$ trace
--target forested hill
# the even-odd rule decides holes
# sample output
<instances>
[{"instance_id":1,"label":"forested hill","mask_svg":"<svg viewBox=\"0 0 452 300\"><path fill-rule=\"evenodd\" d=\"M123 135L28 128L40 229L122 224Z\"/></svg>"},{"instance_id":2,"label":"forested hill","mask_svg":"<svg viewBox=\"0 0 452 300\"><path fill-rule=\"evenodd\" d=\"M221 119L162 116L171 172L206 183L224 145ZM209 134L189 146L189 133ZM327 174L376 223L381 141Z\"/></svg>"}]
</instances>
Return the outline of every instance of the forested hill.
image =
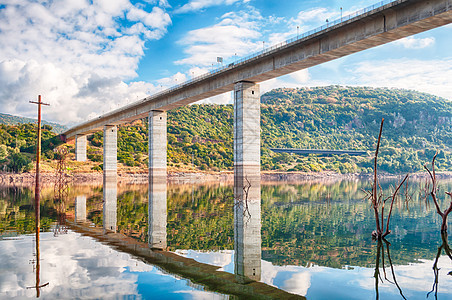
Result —
<instances>
[{"instance_id":1,"label":"forested hill","mask_svg":"<svg viewBox=\"0 0 452 300\"><path fill-rule=\"evenodd\" d=\"M262 95L261 112L261 161L263 170L297 171L314 172L329 170L342 173L371 172L373 154L381 120L385 117L385 122L379 158L380 170L390 173L397 173L422 171L424 164L430 162L435 152L439 150L436 167L441 171L452 171L452 102L444 99L423 93L397 89L329 86L325 87L293 89L276 89ZM205 105L185 106L168 112L168 162L170 170L185 170L194 168L204 170L232 170L233 164L233 105ZM147 164L147 121L143 120L119 127L118 134L118 160L128 166L145 168ZM31 128L21 126L0 128L7 133L0 133L0 146L5 143L3 157L20 145L20 151L30 151L31 139L27 138ZM369 155L354 157L346 155L327 157L290 155L273 153L269 148L333 149L340 150L367 150ZM89 137L88 157L97 164L92 168L102 169L102 131ZM52 157L51 149L43 149L48 158ZM8 163L8 158L3 158L3 163ZM49 147L57 143L48 143ZM2 163L2 156L0 152L0 163Z\"/></svg>"},{"instance_id":2,"label":"forested hill","mask_svg":"<svg viewBox=\"0 0 452 300\"><path fill-rule=\"evenodd\" d=\"M25 117L15 116L8 114L0 113L0 124L10 125L14 125L32 123L37 123L36 119L27 118ZM60 133L66 130L66 126L61 125L56 123L50 122L43 120L42 123L44 125L50 125L55 133Z\"/></svg>"},{"instance_id":3,"label":"forested hill","mask_svg":"<svg viewBox=\"0 0 452 300\"><path fill-rule=\"evenodd\" d=\"M452 144L452 102L432 95L412 91L392 89L330 86L325 87L296 89L276 89L262 95L263 115L262 123L266 126L276 127L285 131L285 140L279 139L281 131L277 133L276 139L268 139L267 142L276 146L297 147L314 147L340 149L344 147L362 149L374 149L374 139L368 140L367 137L375 137L379 129L381 118L386 120L384 136L392 147L413 147L418 149L429 148L450 148ZM341 137L345 134L353 135L352 139ZM288 140L287 131L292 133L292 140ZM320 139L321 136L329 136L325 139ZM312 142L312 136L317 138Z\"/></svg>"},{"instance_id":4,"label":"forested hill","mask_svg":"<svg viewBox=\"0 0 452 300\"><path fill-rule=\"evenodd\" d=\"M430 162L436 150L440 150L437 161L438 170L452 170L452 102L428 94L405 90L378 88L328 86L306 89L276 89L262 95L261 114L262 166L263 170L317 171L330 170L343 173L356 172L371 172L373 152L375 148L381 118L385 118L380 159L381 170L391 173L422 171L425 163ZM173 110L168 113L168 162L170 167L194 166L199 169L222 170L231 170L233 165L233 135L232 131L233 119L233 105L190 105ZM146 163L147 140L145 124L137 122L131 126L120 128L119 147L119 160L129 165ZM268 149L274 147L283 148L367 150L370 155L358 157L351 157L347 155L328 157L310 156L306 157L284 154L276 154ZM91 140L92 144L100 147L102 142L101 133L97 133Z\"/></svg>"},{"instance_id":5,"label":"forested hill","mask_svg":"<svg viewBox=\"0 0 452 300\"><path fill-rule=\"evenodd\" d=\"M419 171L425 162L430 161L436 149L442 150L439 156L443 159L438 163L445 168L452 169L450 153L452 145L452 102L432 95L407 90L379 88L329 86L325 87L294 89L276 89L262 95L262 136L263 144L269 147L279 147L317 149L358 149L374 151L381 119L385 119L382 147L382 159L383 169L389 172ZM359 162L358 167L370 166Z\"/></svg>"}]
</instances>

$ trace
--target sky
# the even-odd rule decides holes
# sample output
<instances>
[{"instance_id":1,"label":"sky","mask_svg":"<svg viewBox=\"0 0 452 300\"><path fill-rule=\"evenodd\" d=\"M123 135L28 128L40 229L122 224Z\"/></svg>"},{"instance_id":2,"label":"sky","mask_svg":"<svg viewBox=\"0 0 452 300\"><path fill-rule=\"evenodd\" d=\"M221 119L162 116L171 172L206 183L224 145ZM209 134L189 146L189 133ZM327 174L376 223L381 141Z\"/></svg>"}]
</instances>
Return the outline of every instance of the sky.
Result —
<instances>
[{"instance_id":1,"label":"sky","mask_svg":"<svg viewBox=\"0 0 452 300\"><path fill-rule=\"evenodd\" d=\"M325 24L327 19L331 21L376 3L376 0L308 0L304 1L274 0L88 0L0 0L0 112L27 117L36 117L36 106L28 102L40 94L50 106L43 108L43 119L70 126L93 118L148 96L220 66L216 57L222 57L224 65L258 51ZM261 83L261 93L280 87L306 87L332 85L406 88L429 93L452 100L452 24L442 27L271 80ZM231 92L203 101L207 103L231 103Z\"/></svg>"}]
</instances>

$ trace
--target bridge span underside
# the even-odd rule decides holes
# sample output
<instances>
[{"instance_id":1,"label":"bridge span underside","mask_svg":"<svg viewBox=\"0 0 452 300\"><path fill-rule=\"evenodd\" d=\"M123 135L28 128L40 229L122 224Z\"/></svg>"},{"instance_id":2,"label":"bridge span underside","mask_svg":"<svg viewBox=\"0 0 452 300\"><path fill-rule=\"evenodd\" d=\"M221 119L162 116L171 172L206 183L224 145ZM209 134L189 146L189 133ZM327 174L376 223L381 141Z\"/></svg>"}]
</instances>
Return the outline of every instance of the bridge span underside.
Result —
<instances>
[{"instance_id":1,"label":"bridge span underside","mask_svg":"<svg viewBox=\"0 0 452 300\"><path fill-rule=\"evenodd\" d=\"M452 0L399 0L379 7L313 34L269 50L249 59L175 87L74 127L64 133L67 140L76 140L76 159L80 161L86 160L86 136L104 129L104 178L106 183L115 181L117 153L117 125L149 116L149 216L153 225L149 226L150 248L166 248L166 226L161 224L166 224L166 192L167 156L166 111L178 107L229 91L234 91L234 169L235 179L234 200L238 204L234 213L235 219L244 218L243 201L248 201L253 210L260 211L260 96L258 82L274 78L363 50L444 25L452 22ZM243 226L243 221L238 220L235 232L237 251L246 252L260 247L260 239L249 239L260 231L260 218L251 220L248 226ZM247 262L235 261L236 267L249 277L260 272L259 267L250 270L246 269ZM254 257L250 260L260 261L260 257Z\"/></svg>"},{"instance_id":2,"label":"bridge span underside","mask_svg":"<svg viewBox=\"0 0 452 300\"><path fill-rule=\"evenodd\" d=\"M367 49L448 24L452 22L452 0L398 0L382 6L310 35L288 43L283 43L277 47L273 47L249 59L222 69L199 77L165 91L141 100L76 126L63 133L67 140L72 140L78 136L87 135L102 130L104 125L116 125L147 117L150 111L166 111L233 90L236 83L245 81L257 83L304 69Z\"/></svg>"}]
</instances>

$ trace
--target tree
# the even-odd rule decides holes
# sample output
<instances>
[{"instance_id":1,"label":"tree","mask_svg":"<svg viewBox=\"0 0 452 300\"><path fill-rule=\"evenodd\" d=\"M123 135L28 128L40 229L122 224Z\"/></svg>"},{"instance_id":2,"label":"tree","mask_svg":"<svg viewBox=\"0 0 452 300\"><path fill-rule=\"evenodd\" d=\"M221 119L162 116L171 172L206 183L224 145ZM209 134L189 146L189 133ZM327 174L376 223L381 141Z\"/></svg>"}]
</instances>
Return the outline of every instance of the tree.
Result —
<instances>
[{"instance_id":1,"label":"tree","mask_svg":"<svg viewBox=\"0 0 452 300\"><path fill-rule=\"evenodd\" d=\"M4 159L8 155L7 146L5 145L0 145L0 160Z\"/></svg>"},{"instance_id":2,"label":"tree","mask_svg":"<svg viewBox=\"0 0 452 300\"><path fill-rule=\"evenodd\" d=\"M25 155L19 152L20 153L14 153L9 156L10 163L9 161L8 167L15 172L26 172L32 169L31 159L29 158Z\"/></svg>"}]
</instances>

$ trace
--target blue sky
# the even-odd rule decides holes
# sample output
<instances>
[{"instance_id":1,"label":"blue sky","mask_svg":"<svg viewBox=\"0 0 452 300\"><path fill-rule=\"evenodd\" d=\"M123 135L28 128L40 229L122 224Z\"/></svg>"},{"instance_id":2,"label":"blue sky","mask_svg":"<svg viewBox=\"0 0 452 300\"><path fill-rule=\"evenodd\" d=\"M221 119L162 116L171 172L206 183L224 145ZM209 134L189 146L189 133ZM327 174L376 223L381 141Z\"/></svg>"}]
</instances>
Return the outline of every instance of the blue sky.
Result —
<instances>
[{"instance_id":1,"label":"blue sky","mask_svg":"<svg viewBox=\"0 0 452 300\"><path fill-rule=\"evenodd\" d=\"M368 0L354 1L224 0L186 0L182 1L162 0L104 0L96 1L74 0L43 1L21 0L0 0L0 112L32 117L36 108L27 102L40 94L52 105L43 111L46 119L64 124L74 124L94 117L201 74L217 66L216 57L222 57L227 63L297 35L297 27L300 34L338 18L348 14L377 2ZM450 53L452 26L448 25L434 30L355 54L305 70L261 83L262 92L279 87L323 86L331 84L405 88L426 92L452 99L452 57ZM228 93L205 101L212 103L229 103L232 96Z\"/></svg>"}]
</instances>

